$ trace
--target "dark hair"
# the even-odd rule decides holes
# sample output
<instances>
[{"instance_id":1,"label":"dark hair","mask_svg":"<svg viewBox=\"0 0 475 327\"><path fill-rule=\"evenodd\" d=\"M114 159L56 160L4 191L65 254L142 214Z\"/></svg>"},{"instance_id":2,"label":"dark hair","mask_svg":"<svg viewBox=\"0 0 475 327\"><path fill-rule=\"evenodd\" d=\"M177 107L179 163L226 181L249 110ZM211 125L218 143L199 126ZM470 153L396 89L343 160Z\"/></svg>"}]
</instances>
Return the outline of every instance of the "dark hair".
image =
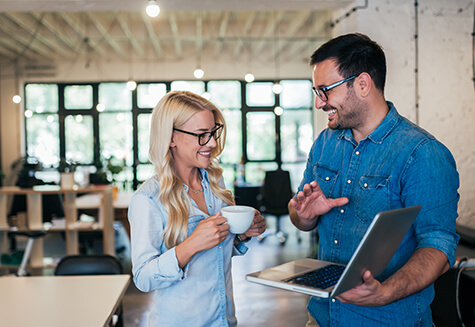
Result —
<instances>
[{"instance_id":1,"label":"dark hair","mask_svg":"<svg viewBox=\"0 0 475 327\"><path fill-rule=\"evenodd\" d=\"M334 59L338 67L338 71L341 76L345 78L365 72L369 74L373 80L377 89L384 93L386 74L386 61L384 52L381 46L364 34L358 33L354 33L339 36L330 40L317 49L312 55L310 59L310 66L314 65L328 59ZM347 84L351 87L353 80Z\"/></svg>"}]
</instances>

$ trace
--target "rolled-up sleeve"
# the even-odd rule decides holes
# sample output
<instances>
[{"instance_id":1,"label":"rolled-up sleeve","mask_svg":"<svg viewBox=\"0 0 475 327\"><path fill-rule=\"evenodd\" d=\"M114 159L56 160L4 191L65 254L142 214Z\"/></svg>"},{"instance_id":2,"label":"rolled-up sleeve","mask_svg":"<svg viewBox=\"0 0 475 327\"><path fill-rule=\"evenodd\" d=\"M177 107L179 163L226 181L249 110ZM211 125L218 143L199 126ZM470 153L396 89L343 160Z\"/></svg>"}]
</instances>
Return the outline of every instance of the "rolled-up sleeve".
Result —
<instances>
[{"instance_id":1,"label":"rolled-up sleeve","mask_svg":"<svg viewBox=\"0 0 475 327\"><path fill-rule=\"evenodd\" d=\"M437 249L445 254L451 267L455 262L455 255L459 237L456 233L455 224L458 215L457 211L459 196L458 191L459 179L454 158L446 147L433 138L419 145L407 165L403 181L407 185L402 189L411 191L405 191L402 198L405 206L416 205L422 205L421 211L414 224L417 241L417 248L430 247Z\"/></svg>"}]
</instances>

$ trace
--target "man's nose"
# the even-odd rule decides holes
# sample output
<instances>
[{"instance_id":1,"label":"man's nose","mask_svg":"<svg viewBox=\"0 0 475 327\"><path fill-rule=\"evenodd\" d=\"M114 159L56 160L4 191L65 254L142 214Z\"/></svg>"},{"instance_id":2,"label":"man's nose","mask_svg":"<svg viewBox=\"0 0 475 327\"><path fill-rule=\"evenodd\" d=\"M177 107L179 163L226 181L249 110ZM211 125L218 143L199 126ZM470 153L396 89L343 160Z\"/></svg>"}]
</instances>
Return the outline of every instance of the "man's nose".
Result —
<instances>
[{"instance_id":1,"label":"man's nose","mask_svg":"<svg viewBox=\"0 0 475 327\"><path fill-rule=\"evenodd\" d=\"M325 106L327 102L322 100L319 96L315 96L315 108L317 109L321 109Z\"/></svg>"}]
</instances>

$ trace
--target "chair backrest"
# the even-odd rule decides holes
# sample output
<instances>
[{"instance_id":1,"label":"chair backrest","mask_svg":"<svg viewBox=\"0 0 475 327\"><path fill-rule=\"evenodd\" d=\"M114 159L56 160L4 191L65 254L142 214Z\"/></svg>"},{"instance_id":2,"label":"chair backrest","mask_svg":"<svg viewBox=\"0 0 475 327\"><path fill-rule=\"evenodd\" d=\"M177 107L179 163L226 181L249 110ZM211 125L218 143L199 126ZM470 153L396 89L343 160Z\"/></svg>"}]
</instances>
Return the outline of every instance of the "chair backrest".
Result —
<instances>
[{"instance_id":1,"label":"chair backrest","mask_svg":"<svg viewBox=\"0 0 475 327\"><path fill-rule=\"evenodd\" d=\"M263 211L272 214L284 214L288 213L288 203L293 196L291 185L290 175L288 171L279 169L275 171L267 171L262 189L262 200Z\"/></svg>"},{"instance_id":2,"label":"chair backrest","mask_svg":"<svg viewBox=\"0 0 475 327\"><path fill-rule=\"evenodd\" d=\"M61 276L70 275L107 275L122 274L122 266L119 260L113 256L105 254L99 254L97 255L71 255L62 258L55 269L55 275Z\"/></svg>"}]
</instances>

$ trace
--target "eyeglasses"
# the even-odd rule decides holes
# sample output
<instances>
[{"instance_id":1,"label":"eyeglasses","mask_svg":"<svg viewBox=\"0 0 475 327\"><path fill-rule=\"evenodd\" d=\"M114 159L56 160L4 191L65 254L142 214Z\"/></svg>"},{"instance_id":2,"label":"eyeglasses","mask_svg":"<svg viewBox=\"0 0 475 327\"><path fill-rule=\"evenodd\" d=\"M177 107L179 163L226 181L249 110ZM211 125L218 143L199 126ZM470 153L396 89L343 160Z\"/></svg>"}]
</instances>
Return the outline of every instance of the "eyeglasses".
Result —
<instances>
[{"instance_id":1,"label":"eyeglasses","mask_svg":"<svg viewBox=\"0 0 475 327\"><path fill-rule=\"evenodd\" d=\"M208 144L213 136L216 141L221 136L223 128L223 124L216 124L216 128L210 132L201 133L199 134L186 131L175 128L172 129L179 132L180 132L198 137L198 142L200 146L204 146L204 145Z\"/></svg>"},{"instance_id":2,"label":"eyeglasses","mask_svg":"<svg viewBox=\"0 0 475 327\"><path fill-rule=\"evenodd\" d=\"M330 85L320 88L318 88L312 87L313 92L314 90L315 95L319 97L322 101L326 102L328 99L328 97L326 93L327 92L332 89L344 83L357 77L357 75L353 75L355 76L352 76L334 83Z\"/></svg>"}]
</instances>

